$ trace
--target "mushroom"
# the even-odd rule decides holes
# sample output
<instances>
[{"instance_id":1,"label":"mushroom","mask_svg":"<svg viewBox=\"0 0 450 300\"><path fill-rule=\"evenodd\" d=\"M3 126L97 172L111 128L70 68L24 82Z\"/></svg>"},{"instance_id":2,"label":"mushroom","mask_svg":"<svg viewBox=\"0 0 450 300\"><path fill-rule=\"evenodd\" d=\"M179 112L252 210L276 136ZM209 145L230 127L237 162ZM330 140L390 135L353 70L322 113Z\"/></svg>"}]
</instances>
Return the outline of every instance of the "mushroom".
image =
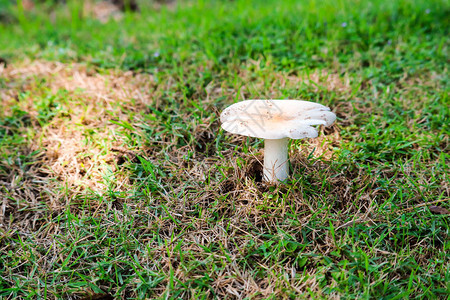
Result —
<instances>
[{"instance_id":1,"label":"mushroom","mask_svg":"<svg viewBox=\"0 0 450 300\"><path fill-rule=\"evenodd\" d=\"M307 101L295 100L246 100L232 105L225 109L222 113L220 117L223 129L231 133L247 136L265 139L264 162L264 178L266 181L273 182L278 180L282 181L286 179L289 173L288 158L288 139L314 138L318 136L318 130L311 125L322 125L329 126L333 124L336 119L335 114L327 107L317 103Z\"/></svg>"}]
</instances>

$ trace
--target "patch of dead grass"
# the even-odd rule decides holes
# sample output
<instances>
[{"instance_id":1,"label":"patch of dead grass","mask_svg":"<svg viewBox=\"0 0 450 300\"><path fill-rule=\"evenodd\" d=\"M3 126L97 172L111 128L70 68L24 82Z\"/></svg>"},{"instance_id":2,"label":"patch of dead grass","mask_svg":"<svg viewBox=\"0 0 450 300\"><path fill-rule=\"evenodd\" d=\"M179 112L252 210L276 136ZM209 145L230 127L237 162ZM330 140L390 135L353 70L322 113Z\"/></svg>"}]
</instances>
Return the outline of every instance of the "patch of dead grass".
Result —
<instances>
[{"instance_id":1,"label":"patch of dead grass","mask_svg":"<svg viewBox=\"0 0 450 300\"><path fill-rule=\"evenodd\" d=\"M120 21L123 17L123 13L119 7L113 3L109 1L84 1L83 14L85 16L91 17L96 19L103 23L105 23L112 19L116 21Z\"/></svg>"},{"instance_id":2,"label":"patch of dead grass","mask_svg":"<svg viewBox=\"0 0 450 300\"><path fill-rule=\"evenodd\" d=\"M89 69L85 65L73 63L71 64L66 64L58 62L36 61L25 61L18 66L10 65L5 68L0 68L0 75L9 81L15 81L22 82L25 88L29 87L30 82L38 78L45 79L46 83L45 86L50 89L54 93L62 89L72 92L81 92L80 98L88 103L95 104L101 104L96 101L104 101L108 104L117 101L122 101L129 102L134 99L143 104L148 104L151 100L149 95L144 92L149 91L151 85L154 81L152 76L147 74L136 74L130 71L126 72L110 70L108 74L99 74L93 69ZM6 97L6 100L11 100Z\"/></svg>"},{"instance_id":3,"label":"patch of dead grass","mask_svg":"<svg viewBox=\"0 0 450 300\"><path fill-rule=\"evenodd\" d=\"M118 156L110 148L122 146L122 139L114 134L118 126L111 123L111 120L126 121L131 122L129 114L122 110L138 111L152 101L150 93L153 76L128 72L111 71L107 74L100 74L80 64L65 64L57 62L33 61L26 61L17 66L11 65L0 70L0 75L5 81L8 87L0 89L1 104L5 109L2 114L8 115L15 104L29 114L32 119L36 120L38 113L35 106L35 100L41 93L56 94L62 90L67 91L66 113L57 115L48 125L42 128L34 121L33 128L37 133L29 151L45 149L40 158L40 162L34 173L41 183L45 182L55 190L55 186L50 183L52 177L56 177L69 192L69 198L88 189L100 193L107 189L103 176L109 167L114 173ZM115 188L124 189L127 184L127 177L116 178ZM23 192L30 195L23 198L34 202L33 188L28 189L22 185ZM37 169L45 171L49 178L43 179L36 175ZM29 91L29 94L24 96L19 101L18 94L22 91ZM14 184L14 177L2 179L9 184ZM22 197L18 193L12 193L10 197ZM28 170L28 176L34 176L32 170ZM17 172L10 168L11 176Z\"/></svg>"}]
</instances>

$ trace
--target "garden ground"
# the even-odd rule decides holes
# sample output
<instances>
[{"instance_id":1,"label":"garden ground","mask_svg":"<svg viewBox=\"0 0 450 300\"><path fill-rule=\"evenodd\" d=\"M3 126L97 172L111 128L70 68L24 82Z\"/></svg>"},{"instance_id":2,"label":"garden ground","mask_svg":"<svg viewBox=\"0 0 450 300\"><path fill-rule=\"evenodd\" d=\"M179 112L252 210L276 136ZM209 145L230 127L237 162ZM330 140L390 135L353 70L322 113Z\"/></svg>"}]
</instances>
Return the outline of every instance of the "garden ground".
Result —
<instances>
[{"instance_id":1,"label":"garden ground","mask_svg":"<svg viewBox=\"0 0 450 300\"><path fill-rule=\"evenodd\" d=\"M100 16L92 2L83 8L78 0L56 5L50 1L26 9L0 4L0 151L0 298L85 299L103 294L122 299L143 298L294 299L372 298L377 299L446 298L450 295L449 155L448 46L450 4L446 1L325 1L191 1L141 6L140 12L112 10ZM272 186L261 181L263 141L229 134L221 130L218 115L228 104L247 99L300 99L327 104L339 117L332 128L321 128L319 138L294 141L290 144L291 177L287 182Z\"/></svg>"}]
</instances>

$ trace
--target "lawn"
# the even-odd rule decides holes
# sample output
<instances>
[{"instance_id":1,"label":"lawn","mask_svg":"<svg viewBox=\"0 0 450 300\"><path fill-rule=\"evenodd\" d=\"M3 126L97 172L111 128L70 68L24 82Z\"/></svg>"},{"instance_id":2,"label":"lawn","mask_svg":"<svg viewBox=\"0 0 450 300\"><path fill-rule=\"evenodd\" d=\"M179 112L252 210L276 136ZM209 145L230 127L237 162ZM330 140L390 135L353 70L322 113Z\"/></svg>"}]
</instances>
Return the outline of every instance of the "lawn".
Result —
<instances>
[{"instance_id":1,"label":"lawn","mask_svg":"<svg viewBox=\"0 0 450 300\"><path fill-rule=\"evenodd\" d=\"M0 299L424 299L448 299L450 292L450 147L449 54L450 3L446 0L414 0L184 1L141 5L139 12L99 12L99 4L70 0L65 4L44 3L22 7L0 0ZM328 105L338 117L333 128L320 128L319 138L290 141L290 178L285 182L273 185L262 181L263 140L229 134L220 128L219 113L230 104L247 99L302 99Z\"/></svg>"}]
</instances>

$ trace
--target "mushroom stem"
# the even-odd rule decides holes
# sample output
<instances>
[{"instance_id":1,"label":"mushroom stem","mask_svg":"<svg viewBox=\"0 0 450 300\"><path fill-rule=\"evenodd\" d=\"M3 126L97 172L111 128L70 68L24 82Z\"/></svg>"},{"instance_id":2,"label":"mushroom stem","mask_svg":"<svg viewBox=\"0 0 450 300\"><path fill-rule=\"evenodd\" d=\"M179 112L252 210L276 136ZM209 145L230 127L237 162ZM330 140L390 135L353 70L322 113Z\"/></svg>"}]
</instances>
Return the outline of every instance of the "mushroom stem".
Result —
<instances>
[{"instance_id":1,"label":"mushroom stem","mask_svg":"<svg viewBox=\"0 0 450 300\"><path fill-rule=\"evenodd\" d=\"M265 139L264 164L264 178L266 181L273 182L278 180L281 181L285 180L288 176L289 171L288 160L288 138L283 138L281 139Z\"/></svg>"}]
</instances>

